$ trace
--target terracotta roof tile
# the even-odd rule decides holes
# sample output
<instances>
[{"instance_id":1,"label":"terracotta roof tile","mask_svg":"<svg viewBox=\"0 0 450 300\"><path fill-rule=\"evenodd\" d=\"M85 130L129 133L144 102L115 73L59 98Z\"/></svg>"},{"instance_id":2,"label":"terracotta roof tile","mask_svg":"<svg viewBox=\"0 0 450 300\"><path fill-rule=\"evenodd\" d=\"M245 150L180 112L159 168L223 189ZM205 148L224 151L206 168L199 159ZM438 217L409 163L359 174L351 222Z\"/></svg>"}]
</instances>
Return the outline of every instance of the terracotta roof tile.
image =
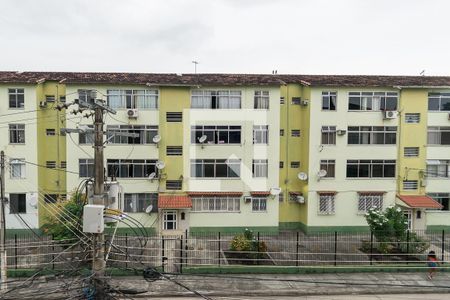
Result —
<instances>
[{"instance_id":1,"label":"terracotta roof tile","mask_svg":"<svg viewBox=\"0 0 450 300\"><path fill-rule=\"evenodd\" d=\"M187 192L189 196L242 196L243 193L242 192L232 191L222 192L204 191L190 191L188 192Z\"/></svg>"},{"instance_id":2,"label":"terracotta roof tile","mask_svg":"<svg viewBox=\"0 0 450 300\"><path fill-rule=\"evenodd\" d=\"M252 191L249 193L253 196L268 196L270 195L270 191Z\"/></svg>"},{"instance_id":3,"label":"terracotta roof tile","mask_svg":"<svg viewBox=\"0 0 450 300\"><path fill-rule=\"evenodd\" d=\"M175 209L188 208L192 208L192 202L190 197L189 196L181 195L159 195L158 200L158 208L165 209Z\"/></svg>"},{"instance_id":4,"label":"terracotta roof tile","mask_svg":"<svg viewBox=\"0 0 450 300\"><path fill-rule=\"evenodd\" d=\"M410 207L413 208L435 208L439 209L442 208L442 205L430 197L429 196L421 195L396 195L399 199Z\"/></svg>"}]
</instances>

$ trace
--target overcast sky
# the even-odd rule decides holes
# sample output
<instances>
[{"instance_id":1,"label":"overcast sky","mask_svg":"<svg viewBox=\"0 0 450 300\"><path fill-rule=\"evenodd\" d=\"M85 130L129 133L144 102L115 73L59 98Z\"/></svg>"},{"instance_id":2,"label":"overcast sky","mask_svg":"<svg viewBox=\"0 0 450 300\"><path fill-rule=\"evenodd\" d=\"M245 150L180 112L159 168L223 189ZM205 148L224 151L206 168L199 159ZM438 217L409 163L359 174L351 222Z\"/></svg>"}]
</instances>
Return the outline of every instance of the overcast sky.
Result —
<instances>
[{"instance_id":1,"label":"overcast sky","mask_svg":"<svg viewBox=\"0 0 450 300\"><path fill-rule=\"evenodd\" d=\"M193 59L199 61L198 71L212 73L269 73L276 69L279 73L312 74L394 74L417 75L423 70L429 75L450 75L450 1L416 0L185 0L0 0L0 70L62 71L173 72L189 73L194 71Z\"/></svg>"}]
</instances>

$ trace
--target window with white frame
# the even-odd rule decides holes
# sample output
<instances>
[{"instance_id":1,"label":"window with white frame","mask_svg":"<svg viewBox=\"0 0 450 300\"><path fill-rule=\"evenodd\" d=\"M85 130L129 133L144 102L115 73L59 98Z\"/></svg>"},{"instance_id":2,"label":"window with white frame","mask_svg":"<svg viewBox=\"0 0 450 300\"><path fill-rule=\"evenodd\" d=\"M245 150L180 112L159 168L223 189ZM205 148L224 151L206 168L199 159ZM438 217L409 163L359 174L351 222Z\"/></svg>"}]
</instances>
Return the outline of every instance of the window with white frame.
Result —
<instances>
[{"instance_id":1,"label":"window with white frame","mask_svg":"<svg viewBox=\"0 0 450 300\"><path fill-rule=\"evenodd\" d=\"M197 196L192 198L192 211L195 212L240 212L240 197L230 196Z\"/></svg>"},{"instance_id":2,"label":"window with white frame","mask_svg":"<svg viewBox=\"0 0 450 300\"><path fill-rule=\"evenodd\" d=\"M335 160L320 160L320 170L325 170L326 172L325 178L334 178L335 176Z\"/></svg>"},{"instance_id":3,"label":"window with white frame","mask_svg":"<svg viewBox=\"0 0 450 300\"><path fill-rule=\"evenodd\" d=\"M241 161L238 159L191 159L191 177L194 178L240 178L240 169Z\"/></svg>"},{"instance_id":4,"label":"window with white frame","mask_svg":"<svg viewBox=\"0 0 450 300\"><path fill-rule=\"evenodd\" d=\"M253 162L252 167L252 171L253 177L263 177L267 178L268 176L268 160L266 159L254 159Z\"/></svg>"},{"instance_id":5,"label":"window with white frame","mask_svg":"<svg viewBox=\"0 0 450 300\"><path fill-rule=\"evenodd\" d=\"M323 91L322 94L322 110L335 111L337 106L337 92L327 91Z\"/></svg>"},{"instance_id":6,"label":"window with white frame","mask_svg":"<svg viewBox=\"0 0 450 300\"><path fill-rule=\"evenodd\" d=\"M191 126L191 144L202 144L204 143L209 144L241 144L241 126L227 125L220 126L216 125L197 125L195 126ZM201 139L202 136L206 136L206 140L202 142Z\"/></svg>"},{"instance_id":7,"label":"window with white frame","mask_svg":"<svg viewBox=\"0 0 450 300\"><path fill-rule=\"evenodd\" d=\"M405 116L405 123L419 123L420 121L420 113L406 113Z\"/></svg>"},{"instance_id":8,"label":"window with white frame","mask_svg":"<svg viewBox=\"0 0 450 300\"><path fill-rule=\"evenodd\" d=\"M253 128L253 143L256 144L268 144L268 136L269 132L268 125L254 125Z\"/></svg>"},{"instance_id":9,"label":"window with white frame","mask_svg":"<svg viewBox=\"0 0 450 300\"><path fill-rule=\"evenodd\" d=\"M12 144L25 144L25 124L9 124L9 142Z\"/></svg>"},{"instance_id":10,"label":"window with white frame","mask_svg":"<svg viewBox=\"0 0 450 300\"><path fill-rule=\"evenodd\" d=\"M269 91L255 91L254 96L254 108L257 109L269 109Z\"/></svg>"},{"instance_id":11,"label":"window with white frame","mask_svg":"<svg viewBox=\"0 0 450 300\"><path fill-rule=\"evenodd\" d=\"M450 164L450 160L432 160L430 159L426 161L427 165L426 166L426 176L429 177L439 177L446 178L450 177L450 170L449 166Z\"/></svg>"},{"instance_id":12,"label":"window with white frame","mask_svg":"<svg viewBox=\"0 0 450 300\"><path fill-rule=\"evenodd\" d=\"M176 230L177 228L177 212L175 211L164 211L163 214L163 229L166 230Z\"/></svg>"},{"instance_id":13,"label":"window with white frame","mask_svg":"<svg viewBox=\"0 0 450 300\"><path fill-rule=\"evenodd\" d=\"M445 92L439 93L434 92L428 94L428 110L431 111L450 111L450 94L449 92Z\"/></svg>"},{"instance_id":14,"label":"window with white frame","mask_svg":"<svg viewBox=\"0 0 450 300\"><path fill-rule=\"evenodd\" d=\"M158 133L158 125L107 125L107 137L108 143L115 144L154 144L153 139ZM84 139L87 143L93 141L94 136L92 132L92 134ZM129 134L137 135L135 136L124 136Z\"/></svg>"},{"instance_id":15,"label":"window with white frame","mask_svg":"<svg viewBox=\"0 0 450 300\"><path fill-rule=\"evenodd\" d=\"M11 159L9 164L10 166L10 178L13 179L22 179L26 177L25 169L26 171L25 162L23 159Z\"/></svg>"},{"instance_id":16,"label":"window with white frame","mask_svg":"<svg viewBox=\"0 0 450 300\"><path fill-rule=\"evenodd\" d=\"M86 177L91 178L89 177L94 177L95 168L94 167L94 159L79 159L79 177Z\"/></svg>"},{"instance_id":17,"label":"window with white frame","mask_svg":"<svg viewBox=\"0 0 450 300\"><path fill-rule=\"evenodd\" d=\"M404 180L403 183L403 190L417 190L418 186L418 181L416 180Z\"/></svg>"},{"instance_id":18,"label":"window with white frame","mask_svg":"<svg viewBox=\"0 0 450 300\"><path fill-rule=\"evenodd\" d=\"M347 160L347 164L346 175L347 178L394 178L395 176L396 160Z\"/></svg>"},{"instance_id":19,"label":"window with white frame","mask_svg":"<svg viewBox=\"0 0 450 300\"><path fill-rule=\"evenodd\" d=\"M440 203L443 207L437 210L449 211L450 209L450 193L427 193L427 195L434 199L436 201Z\"/></svg>"},{"instance_id":20,"label":"window with white frame","mask_svg":"<svg viewBox=\"0 0 450 300\"><path fill-rule=\"evenodd\" d=\"M158 90L124 90L118 89L116 90L107 90L107 100L108 106L114 109L158 109L158 98L159 94Z\"/></svg>"},{"instance_id":21,"label":"window with white frame","mask_svg":"<svg viewBox=\"0 0 450 300\"><path fill-rule=\"evenodd\" d=\"M252 197L252 211L255 212L266 212L267 210L267 197Z\"/></svg>"},{"instance_id":22,"label":"window with white frame","mask_svg":"<svg viewBox=\"0 0 450 300\"><path fill-rule=\"evenodd\" d=\"M9 198L10 214L24 214L27 212L26 209L26 194L24 193L11 193L13 194L9 194Z\"/></svg>"},{"instance_id":23,"label":"window with white frame","mask_svg":"<svg viewBox=\"0 0 450 300\"><path fill-rule=\"evenodd\" d=\"M321 131L321 144L324 145L336 145L336 126L322 126Z\"/></svg>"},{"instance_id":24,"label":"window with white frame","mask_svg":"<svg viewBox=\"0 0 450 300\"><path fill-rule=\"evenodd\" d=\"M450 127L446 126L429 126L428 129L428 135L427 139L428 141L428 145L450 145Z\"/></svg>"},{"instance_id":25,"label":"window with white frame","mask_svg":"<svg viewBox=\"0 0 450 300\"><path fill-rule=\"evenodd\" d=\"M398 94L397 92L349 92L349 100L348 111L390 111L397 110Z\"/></svg>"},{"instance_id":26,"label":"window with white frame","mask_svg":"<svg viewBox=\"0 0 450 300\"><path fill-rule=\"evenodd\" d=\"M419 147L404 147L404 157L418 157L419 155Z\"/></svg>"},{"instance_id":27,"label":"window with white frame","mask_svg":"<svg viewBox=\"0 0 450 300\"><path fill-rule=\"evenodd\" d=\"M107 159L107 165L108 177L119 178L146 178L152 173L157 173L156 160L132 159Z\"/></svg>"},{"instance_id":28,"label":"window with white frame","mask_svg":"<svg viewBox=\"0 0 450 300\"><path fill-rule=\"evenodd\" d=\"M355 145L379 144L386 145L396 145L397 130L397 126L348 126L348 144Z\"/></svg>"},{"instance_id":29,"label":"window with white frame","mask_svg":"<svg viewBox=\"0 0 450 300\"><path fill-rule=\"evenodd\" d=\"M158 212L157 202L158 202L158 193L124 193L124 212L133 213L146 212L147 207L152 205L151 212Z\"/></svg>"},{"instance_id":30,"label":"window with white frame","mask_svg":"<svg viewBox=\"0 0 450 300\"><path fill-rule=\"evenodd\" d=\"M80 132L78 135L79 140L79 144L94 144L95 137L93 127L93 125L83 125L87 129L83 132Z\"/></svg>"},{"instance_id":31,"label":"window with white frame","mask_svg":"<svg viewBox=\"0 0 450 300\"><path fill-rule=\"evenodd\" d=\"M319 193L319 198L318 213L321 214L326 215L330 215L335 213L335 194L333 193Z\"/></svg>"},{"instance_id":32,"label":"window with white frame","mask_svg":"<svg viewBox=\"0 0 450 300\"><path fill-rule=\"evenodd\" d=\"M193 90L191 96L191 108L196 109L241 109L241 104L242 92L239 90Z\"/></svg>"},{"instance_id":33,"label":"window with white frame","mask_svg":"<svg viewBox=\"0 0 450 300\"><path fill-rule=\"evenodd\" d=\"M9 90L8 88L9 104L9 108L24 108L24 89L22 88L10 88Z\"/></svg>"},{"instance_id":34,"label":"window with white frame","mask_svg":"<svg viewBox=\"0 0 450 300\"><path fill-rule=\"evenodd\" d=\"M360 213L367 212L371 209L382 210L383 206L383 194L381 193L358 193L358 210Z\"/></svg>"}]
</instances>

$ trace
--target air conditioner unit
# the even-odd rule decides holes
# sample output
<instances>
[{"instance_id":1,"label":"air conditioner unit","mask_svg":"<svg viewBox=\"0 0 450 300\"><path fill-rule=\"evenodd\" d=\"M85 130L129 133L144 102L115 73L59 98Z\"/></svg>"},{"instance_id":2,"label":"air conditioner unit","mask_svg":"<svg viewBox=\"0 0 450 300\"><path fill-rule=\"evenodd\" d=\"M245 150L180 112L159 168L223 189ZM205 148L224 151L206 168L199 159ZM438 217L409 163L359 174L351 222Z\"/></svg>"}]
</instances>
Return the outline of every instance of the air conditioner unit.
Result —
<instances>
[{"instance_id":1,"label":"air conditioner unit","mask_svg":"<svg viewBox=\"0 0 450 300\"><path fill-rule=\"evenodd\" d=\"M298 195L296 198L296 202L300 204L304 204L305 203L305 199L304 196Z\"/></svg>"},{"instance_id":2,"label":"air conditioner unit","mask_svg":"<svg viewBox=\"0 0 450 300\"><path fill-rule=\"evenodd\" d=\"M423 178L420 182L421 187L426 187L428 183L428 180L425 178Z\"/></svg>"},{"instance_id":3,"label":"air conditioner unit","mask_svg":"<svg viewBox=\"0 0 450 300\"><path fill-rule=\"evenodd\" d=\"M448 120L450 120L450 113L448 113Z\"/></svg>"},{"instance_id":4,"label":"air conditioner unit","mask_svg":"<svg viewBox=\"0 0 450 300\"><path fill-rule=\"evenodd\" d=\"M244 198L244 202L247 203L251 203L252 199L252 197L250 196L245 196Z\"/></svg>"},{"instance_id":5,"label":"air conditioner unit","mask_svg":"<svg viewBox=\"0 0 450 300\"><path fill-rule=\"evenodd\" d=\"M301 100L300 104L302 105L300 106L308 106L308 102L309 104L308 100Z\"/></svg>"},{"instance_id":6,"label":"air conditioner unit","mask_svg":"<svg viewBox=\"0 0 450 300\"><path fill-rule=\"evenodd\" d=\"M337 135L340 135L341 136L346 134L346 130L338 130L336 131Z\"/></svg>"},{"instance_id":7,"label":"air conditioner unit","mask_svg":"<svg viewBox=\"0 0 450 300\"><path fill-rule=\"evenodd\" d=\"M131 118L137 118L138 116L138 110L136 109L128 109L127 112L128 117Z\"/></svg>"},{"instance_id":8,"label":"air conditioner unit","mask_svg":"<svg viewBox=\"0 0 450 300\"><path fill-rule=\"evenodd\" d=\"M48 107L47 106L47 102L45 101L40 101L39 103L39 107L42 108Z\"/></svg>"},{"instance_id":9,"label":"air conditioner unit","mask_svg":"<svg viewBox=\"0 0 450 300\"><path fill-rule=\"evenodd\" d=\"M398 116L398 111L384 111L383 114L383 118L386 119L396 119Z\"/></svg>"}]
</instances>

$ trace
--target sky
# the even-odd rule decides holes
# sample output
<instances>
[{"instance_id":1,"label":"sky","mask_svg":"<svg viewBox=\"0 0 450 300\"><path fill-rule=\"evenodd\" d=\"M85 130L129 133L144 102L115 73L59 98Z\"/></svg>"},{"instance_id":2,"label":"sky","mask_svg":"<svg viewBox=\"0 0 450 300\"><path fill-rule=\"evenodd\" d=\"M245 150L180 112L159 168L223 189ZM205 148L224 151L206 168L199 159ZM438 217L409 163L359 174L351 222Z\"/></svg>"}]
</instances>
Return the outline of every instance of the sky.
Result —
<instances>
[{"instance_id":1,"label":"sky","mask_svg":"<svg viewBox=\"0 0 450 300\"><path fill-rule=\"evenodd\" d=\"M448 13L450 9L450 1L426 0L184 0L0 0L0 70L37 71L73 71L179 73L194 73L194 60L198 61L197 70L201 73L271 73L274 69L280 74L343 74L418 75L425 69L425 75L450 75L450 46Z\"/></svg>"}]
</instances>

